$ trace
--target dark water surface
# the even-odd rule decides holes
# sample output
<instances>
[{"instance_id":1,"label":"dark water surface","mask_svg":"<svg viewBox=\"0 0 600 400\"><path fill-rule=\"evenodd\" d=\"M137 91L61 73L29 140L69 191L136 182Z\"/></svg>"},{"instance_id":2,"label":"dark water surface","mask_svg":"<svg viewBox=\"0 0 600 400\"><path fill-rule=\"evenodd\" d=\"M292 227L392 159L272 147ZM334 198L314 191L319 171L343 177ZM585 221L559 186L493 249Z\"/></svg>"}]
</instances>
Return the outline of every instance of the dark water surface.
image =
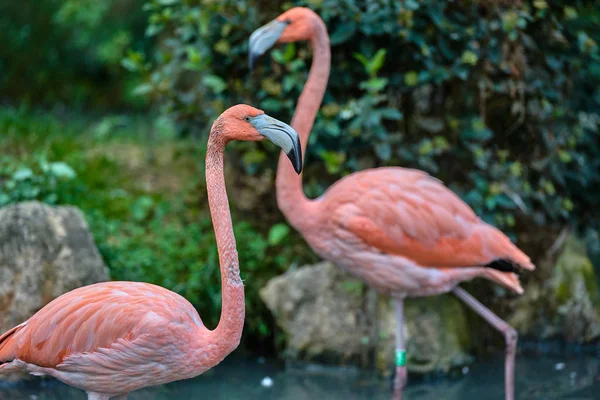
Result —
<instances>
[{"instance_id":1,"label":"dark water surface","mask_svg":"<svg viewBox=\"0 0 600 400\"><path fill-rule=\"evenodd\" d=\"M390 380L376 377L354 370L323 369L316 367L301 371L287 371L268 361L230 357L216 368L195 379L177 382L160 387L134 392L129 398L133 400L183 400L203 399L220 400L285 399L294 400L333 399L356 400L360 399L389 400ZM600 399L600 360L598 356L588 355L574 358L537 358L518 356L517 362L516 384L517 388L517 399L540 400L559 399L582 400ZM454 400L503 400L503 358L499 356L492 359L476 362L461 379L443 379L427 382L413 380L406 389L405 400ZM0 387L0 400L86 400L85 393L50 379L31 383ZM272 381L272 386L266 388L261 382L268 376Z\"/></svg>"}]
</instances>

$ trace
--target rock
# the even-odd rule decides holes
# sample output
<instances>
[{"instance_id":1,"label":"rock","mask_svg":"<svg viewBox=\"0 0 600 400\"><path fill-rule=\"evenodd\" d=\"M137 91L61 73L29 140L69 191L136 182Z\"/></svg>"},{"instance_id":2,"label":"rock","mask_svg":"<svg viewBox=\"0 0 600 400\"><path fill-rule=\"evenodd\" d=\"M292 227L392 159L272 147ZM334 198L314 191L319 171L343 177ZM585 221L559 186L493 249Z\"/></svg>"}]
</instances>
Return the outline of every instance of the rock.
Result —
<instances>
[{"instance_id":1,"label":"rock","mask_svg":"<svg viewBox=\"0 0 600 400\"><path fill-rule=\"evenodd\" d=\"M395 321L393 304L389 298L380 296L339 268L327 261L315 265L300 267L270 280L259 294L287 336L286 358L293 361L316 362L335 364L375 364L382 373L390 373L394 360ZM469 342L468 329L463 309L456 299L450 296L440 296L422 299L407 299L405 306L405 330L409 371L415 373L446 372L454 367L460 367L472 361L466 351Z\"/></svg>"},{"instance_id":2,"label":"rock","mask_svg":"<svg viewBox=\"0 0 600 400\"><path fill-rule=\"evenodd\" d=\"M600 294L594 269L592 264L586 253L585 247L574 235L569 235L556 255L542 262L539 269L534 272L540 273L543 280L537 279L526 286L526 290L509 319L510 323L521 333L537 339L562 339L569 342L582 343L589 343L600 340Z\"/></svg>"},{"instance_id":3,"label":"rock","mask_svg":"<svg viewBox=\"0 0 600 400\"><path fill-rule=\"evenodd\" d=\"M551 281L551 285L556 313L561 321L557 324L562 327L562 334L567 341L588 342L600 339L600 294L593 266L586 253L585 246L572 235L567 241L556 263Z\"/></svg>"},{"instance_id":4,"label":"rock","mask_svg":"<svg viewBox=\"0 0 600 400\"><path fill-rule=\"evenodd\" d=\"M56 297L78 287L102 281L108 280L108 270L96 248L83 215L76 207L53 207L37 202L26 202L0 208L0 331L3 332L24 321Z\"/></svg>"},{"instance_id":5,"label":"rock","mask_svg":"<svg viewBox=\"0 0 600 400\"><path fill-rule=\"evenodd\" d=\"M332 264L325 262L312 266L308 266L288 271L284 274L270 280L260 292L261 297L275 317L278 324L284 331L287 337L286 357L309 361L332 362L351 360L357 361L364 350L363 337L368 334L368 326L359 322L362 318L362 284L350 279Z\"/></svg>"}]
</instances>

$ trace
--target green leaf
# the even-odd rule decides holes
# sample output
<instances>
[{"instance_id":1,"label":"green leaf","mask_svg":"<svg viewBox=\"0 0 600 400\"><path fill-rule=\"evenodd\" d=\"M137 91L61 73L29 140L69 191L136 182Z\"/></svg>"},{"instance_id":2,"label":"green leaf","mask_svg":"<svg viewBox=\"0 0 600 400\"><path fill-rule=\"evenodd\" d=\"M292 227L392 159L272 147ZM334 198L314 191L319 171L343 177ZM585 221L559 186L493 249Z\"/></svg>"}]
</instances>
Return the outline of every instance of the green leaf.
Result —
<instances>
[{"instance_id":1,"label":"green leaf","mask_svg":"<svg viewBox=\"0 0 600 400\"><path fill-rule=\"evenodd\" d=\"M366 71L367 70L368 70L369 61L367 57L362 54L358 53L354 53L353 55L355 59L356 59L362 64Z\"/></svg>"},{"instance_id":2,"label":"green leaf","mask_svg":"<svg viewBox=\"0 0 600 400\"><path fill-rule=\"evenodd\" d=\"M268 336L270 332L270 330L267 325L263 322L261 321L258 325L258 330L260 335L264 337Z\"/></svg>"},{"instance_id":3,"label":"green leaf","mask_svg":"<svg viewBox=\"0 0 600 400\"><path fill-rule=\"evenodd\" d=\"M133 89L132 94L135 96L142 96L152 92L153 88L153 86L152 85L148 83L144 83L137 86Z\"/></svg>"},{"instance_id":4,"label":"green leaf","mask_svg":"<svg viewBox=\"0 0 600 400\"><path fill-rule=\"evenodd\" d=\"M432 141L429 139L423 139L420 144L418 150L419 154L424 156L429 154L433 152L434 148Z\"/></svg>"},{"instance_id":5,"label":"green leaf","mask_svg":"<svg viewBox=\"0 0 600 400\"><path fill-rule=\"evenodd\" d=\"M53 162L48 164L48 171L55 176L59 178L70 179L76 177L76 173L69 165L64 162Z\"/></svg>"},{"instance_id":6,"label":"green leaf","mask_svg":"<svg viewBox=\"0 0 600 400\"><path fill-rule=\"evenodd\" d=\"M131 212L133 217L136 221L140 221L145 220L148 216L154 204L154 202L152 198L148 196L141 196L132 204L131 208Z\"/></svg>"},{"instance_id":7,"label":"green leaf","mask_svg":"<svg viewBox=\"0 0 600 400\"><path fill-rule=\"evenodd\" d=\"M176 4L180 2L180 0L156 0L158 3L164 6L167 6Z\"/></svg>"},{"instance_id":8,"label":"green leaf","mask_svg":"<svg viewBox=\"0 0 600 400\"><path fill-rule=\"evenodd\" d=\"M342 152L328 151L322 151L320 154L321 158L324 160L327 171L332 174L338 173L346 159L346 153Z\"/></svg>"},{"instance_id":9,"label":"green leaf","mask_svg":"<svg viewBox=\"0 0 600 400\"><path fill-rule=\"evenodd\" d=\"M578 15L576 8L567 6L564 9L564 14L565 18L569 20L576 19Z\"/></svg>"},{"instance_id":10,"label":"green leaf","mask_svg":"<svg viewBox=\"0 0 600 400\"><path fill-rule=\"evenodd\" d=\"M156 35L162 31L164 27L162 24L153 24L148 26L145 32L145 35L148 37L152 37Z\"/></svg>"},{"instance_id":11,"label":"green leaf","mask_svg":"<svg viewBox=\"0 0 600 400\"><path fill-rule=\"evenodd\" d=\"M136 61L129 58L126 58L121 61L121 65L126 69L129 71L133 72L138 70L139 69L139 65Z\"/></svg>"},{"instance_id":12,"label":"green leaf","mask_svg":"<svg viewBox=\"0 0 600 400\"><path fill-rule=\"evenodd\" d=\"M415 0L406 0L405 3L405 7L410 10L417 10L420 6L419 2Z\"/></svg>"},{"instance_id":13,"label":"green leaf","mask_svg":"<svg viewBox=\"0 0 600 400\"><path fill-rule=\"evenodd\" d=\"M289 234L290 230L287 224L281 223L273 225L269 231L268 238L268 242L270 246L274 246L280 244L285 237Z\"/></svg>"},{"instance_id":14,"label":"green leaf","mask_svg":"<svg viewBox=\"0 0 600 400\"><path fill-rule=\"evenodd\" d=\"M388 161L391 159L392 151L391 146L387 143L383 142L385 143L377 143L375 146L375 152L379 159L383 160L384 161Z\"/></svg>"},{"instance_id":15,"label":"green leaf","mask_svg":"<svg viewBox=\"0 0 600 400\"><path fill-rule=\"evenodd\" d=\"M21 168L19 169L13 173L12 178L13 180L18 181L22 181L31 178L33 175L33 171L29 168Z\"/></svg>"},{"instance_id":16,"label":"green leaf","mask_svg":"<svg viewBox=\"0 0 600 400\"><path fill-rule=\"evenodd\" d=\"M283 62L287 63L291 61L295 56L296 52L295 44L293 43L288 43L285 48L285 52L283 52L282 57Z\"/></svg>"},{"instance_id":17,"label":"green leaf","mask_svg":"<svg viewBox=\"0 0 600 400\"><path fill-rule=\"evenodd\" d=\"M467 50L462 54L461 58L462 62L466 64L472 65L476 65L478 61L478 56L473 52L469 50Z\"/></svg>"},{"instance_id":18,"label":"green leaf","mask_svg":"<svg viewBox=\"0 0 600 400\"><path fill-rule=\"evenodd\" d=\"M285 64L287 63L285 59L284 58L284 52L278 49L275 49L271 51L271 56L273 60L280 64Z\"/></svg>"},{"instance_id":19,"label":"green leaf","mask_svg":"<svg viewBox=\"0 0 600 400\"><path fill-rule=\"evenodd\" d=\"M571 155L568 151L562 150L561 149L558 153L560 161L564 163L568 163L572 160L572 156Z\"/></svg>"},{"instance_id":20,"label":"green leaf","mask_svg":"<svg viewBox=\"0 0 600 400\"><path fill-rule=\"evenodd\" d=\"M390 120L400 120L403 118L403 114L401 112L394 108L386 108L382 110L381 111L381 115L383 119Z\"/></svg>"},{"instance_id":21,"label":"green leaf","mask_svg":"<svg viewBox=\"0 0 600 400\"><path fill-rule=\"evenodd\" d=\"M417 85L419 81L419 77L417 72L413 71L408 71L404 76L404 80L407 86L413 86Z\"/></svg>"},{"instance_id":22,"label":"green leaf","mask_svg":"<svg viewBox=\"0 0 600 400\"><path fill-rule=\"evenodd\" d=\"M521 163L517 161L510 164L509 169L510 173L514 176L517 177L521 176L523 172Z\"/></svg>"},{"instance_id":23,"label":"green leaf","mask_svg":"<svg viewBox=\"0 0 600 400\"><path fill-rule=\"evenodd\" d=\"M215 51L219 52L219 53L227 55L230 51L231 47L229 43L225 40L221 38L214 46Z\"/></svg>"},{"instance_id":24,"label":"green leaf","mask_svg":"<svg viewBox=\"0 0 600 400\"><path fill-rule=\"evenodd\" d=\"M441 54L448 60L453 60L455 57L454 51L450 48L450 45L448 41L442 36L440 36L438 40L438 48Z\"/></svg>"},{"instance_id":25,"label":"green leaf","mask_svg":"<svg viewBox=\"0 0 600 400\"><path fill-rule=\"evenodd\" d=\"M340 44L345 42L353 36L356 31L356 26L355 22L351 21L345 21L337 25L337 27L330 37L330 41L333 46Z\"/></svg>"},{"instance_id":26,"label":"green leaf","mask_svg":"<svg viewBox=\"0 0 600 400\"><path fill-rule=\"evenodd\" d=\"M375 76L380 69L385 61L386 51L385 49L379 49L376 53L368 63L367 67L367 71L371 76Z\"/></svg>"},{"instance_id":27,"label":"green leaf","mask_svg":"<svg viewBox=\"0 0 600 400\"><path fill-rule=\"evenodd\" d=\"M193 46L189 46L186 48L187 58L191 63L196 64L200 63L201 59L201 57L200 53L197 48Z\"/></svg>"},{"instance_id":28,"label":"green leaf","mask_svg":"<svg viewBox=\"0 0 600 400\"><path fill-rule=\"evenodd\" d=\"M568 198L564 198L562 204L564 209L565 209L568 211L572 211L574 207L573 201Z\"/></svg>"},{"instance_id":29,"label":"green leaf","mask_svg":"<svg viewBox=\"0 0 600 400\"><path fill-rule=\"evenodd\" d=\"M203 77L202 81L204 85L208 87L216 94L222 93L227 87L226 83L223 79L216 75L207 75Z\"/></svg>"},{"instance_id":30,"label":"green leaf","mask_svg":"<svg viewBox=\"0 0 600 400\"><path fill-rule=\"evenodd\" d=\"M360 83L359 87L373 93L378 92L385 88L388 82L387 78L372 78L368 80L368 81Z\"/></svg>"}]
</instances>

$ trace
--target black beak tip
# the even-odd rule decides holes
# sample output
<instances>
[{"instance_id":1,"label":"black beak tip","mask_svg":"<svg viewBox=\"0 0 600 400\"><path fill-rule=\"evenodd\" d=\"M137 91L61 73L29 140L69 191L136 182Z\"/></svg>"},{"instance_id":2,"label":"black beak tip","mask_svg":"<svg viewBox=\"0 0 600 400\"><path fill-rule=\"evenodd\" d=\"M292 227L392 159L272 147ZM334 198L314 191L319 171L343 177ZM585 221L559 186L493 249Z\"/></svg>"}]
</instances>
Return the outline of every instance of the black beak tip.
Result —
<instances>
[{"instance_id":1,"label":"black beak tip","mask_svg":"<svg viewBox=\"0 0 600 400\"><path fill-rule=\"evenodd\" d=\"M294 169L298 175L300 175L302 171L302 164L300 160L295 166L294 164Z\"/></svg>"},{"instance_id":2,"label":"black beak tip","mask_svg":"<svg viewBox=\"0 0 600 400\"><path fill-rule=\"evenodd\" d=\"M302 171L302 156L295 150L291 150L287 155L291 162L293 167L297 174L300 174Z\"/></svg>"}]
</instances>

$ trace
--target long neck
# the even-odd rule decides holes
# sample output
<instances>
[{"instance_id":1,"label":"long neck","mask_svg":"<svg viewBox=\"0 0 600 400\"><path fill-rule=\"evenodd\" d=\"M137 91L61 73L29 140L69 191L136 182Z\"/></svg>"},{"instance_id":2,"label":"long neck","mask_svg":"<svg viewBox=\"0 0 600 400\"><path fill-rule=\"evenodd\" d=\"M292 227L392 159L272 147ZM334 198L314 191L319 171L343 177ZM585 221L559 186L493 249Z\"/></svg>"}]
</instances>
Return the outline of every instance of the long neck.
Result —
<instances>
[{"instance_id":1,"label":"long neck","mask_svg":"<svg viewBox=\"0 0 600 400\"><path fill-rule=\"evenodd\" d=\"M311 40L313 51L313 60L307 81L301 94L292 120L291 125L299 134L302 147L302 152L305 156L309 136L326 90L330 69L330 51L329 38L325 25L321 19L315 18L313 33ZM305 196L302 186L302 177L297 175L283 153L279 159L276 182L278 206L289 222L297 229L301 231L304 224L307 220L305 213L310 206L311 201Z\"/></svg>"},{"instance_id":2,"label":"long neck","mask_svg":"<svg viewBox=\"0 0 600 400\"><path fill-rule=\"evenodd\" d=\"M218 132L215 124L208 140L206 160L206 181L209 207L216 238L218 251L222 284L222 309L219 324L212 333L219 354L224 357L236 348L240 340L244 324L245 311L244 302L244 287L240 275L239 264L228 199L225 186L223 162L226 142Z\"/></svg>"}]
</instances>

